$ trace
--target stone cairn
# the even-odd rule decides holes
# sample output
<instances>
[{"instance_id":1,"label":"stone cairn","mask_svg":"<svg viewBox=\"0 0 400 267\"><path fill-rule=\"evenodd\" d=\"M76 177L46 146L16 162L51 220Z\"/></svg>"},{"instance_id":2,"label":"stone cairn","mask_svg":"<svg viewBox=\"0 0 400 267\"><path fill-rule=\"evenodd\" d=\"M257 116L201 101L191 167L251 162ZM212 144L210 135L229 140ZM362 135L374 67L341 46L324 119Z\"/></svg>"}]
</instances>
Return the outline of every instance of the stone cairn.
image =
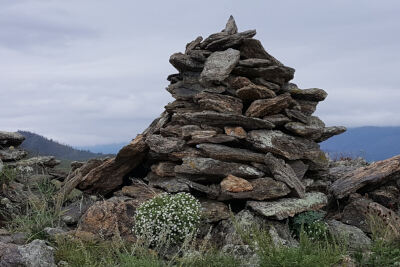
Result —
<instances>
[{"instance_id":1,"label":"stone cairn","mask_svg":"<svg viewBox=\"0 0 400 267\"><path fill-rule=\"evenodd\" d=\"M63 187L64 195L76 187L88 193L139 198L144 191L136 186L139 181L158 191L165 191L170 193L189 192L198 197L205 203L213 203L213 207L229 204L235 212L247 207L269 218L284 219L302 211L321 208L327 203L326 194L318 192L308 192L304 180L316 179L323 176L328 167L328 161L318 143L345 131L345 127L328 127L317 117L312 115L318 103L326 98L327 94L323 89L300 89L289 80L293 79L295 70L284 65L264 50L259 40L252 38L257 34L255 30L239 32L234 19L230 17L224 30L205 38L199 37L186 45L185 53L175 53L170 58L170 63L180 72L167 76L171 84L166 88L176 100L166 106L164 112L140 135L122 149L115 158L90 161L70 174ZM277 213L276 205L289 208Z\"/></svg>"}]
</instances>

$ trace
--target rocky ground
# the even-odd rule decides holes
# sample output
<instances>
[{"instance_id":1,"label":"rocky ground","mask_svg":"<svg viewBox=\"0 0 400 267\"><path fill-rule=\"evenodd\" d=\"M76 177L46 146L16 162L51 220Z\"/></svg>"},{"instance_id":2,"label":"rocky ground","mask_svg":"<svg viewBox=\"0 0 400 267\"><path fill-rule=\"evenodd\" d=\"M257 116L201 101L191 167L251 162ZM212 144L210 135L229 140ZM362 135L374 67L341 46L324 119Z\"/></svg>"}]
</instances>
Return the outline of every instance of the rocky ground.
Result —
<instances>
[{"instance_id":1,"label":"rocky ground","mask_svg":"<svg viewBox=\"0 0 400 267\"><path fill-rule=\"evenodd\" d=\"M173 193L188 192L200 200L203 215L198 239L208 238L212 246L246 259L254 259L255 255L237 229L254 225L268 232L275 246L295 247L302 246L290 227L294 219L311 211L318 211L331 236L346 237L351 250L368 250L374 230L373 221L383 229L388 229L393 237L400 237L400 156L370 164L361 159L330 160L320 149L318 143L345 131L344 127L328 127L317 117L312 115L318 103L328 96L322 88L300 89L289 81L294 77L294 69L284 65L265 51L260 42L254 38L255 30L239 32L232 16L223 31L205 38L199 37L187 44L185 53L174 53L169 60L179 73L168 76L170 83L167 89L176 100L165 107L165 111L141 134L121 150L115 158L95 159L84 162L75 162L68 174L53 170L58 161L51 157L40 157L23 160L27 153L17 147L23 142L23 137L16 133L0 132L1 209L0 252L0 266L55 266L54 251L46 242L37 238L44 232L46 237L65 236L88 242L120 239L131 244L137 241L134 233L136 209L144 202L163 192ZM11 224L42 203L49 206L58 217L37 231L21 232ZM258 265L249 260L249 265Z\"/></svg>"}]
</instances>

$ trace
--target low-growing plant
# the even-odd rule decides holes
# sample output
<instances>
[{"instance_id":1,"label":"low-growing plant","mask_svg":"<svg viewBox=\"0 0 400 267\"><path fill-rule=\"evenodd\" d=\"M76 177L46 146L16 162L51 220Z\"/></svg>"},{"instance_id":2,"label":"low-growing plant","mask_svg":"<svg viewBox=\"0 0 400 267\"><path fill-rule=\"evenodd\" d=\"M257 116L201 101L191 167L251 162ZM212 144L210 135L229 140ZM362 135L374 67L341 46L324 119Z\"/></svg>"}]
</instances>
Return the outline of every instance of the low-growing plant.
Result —
<instances>
[{"instance_id":1,"label":"low-growing plant","mask_svg":"<svg viewBox=\"0 0 400 267\"><path fill-rule=\"evenodd\" d=\"M255 239L258 244L258 248L257 252L260 258L260 267L279 266L285 267L289 266L291 267L326 266L333 266L336 264L340 263L343 257L346 253L346 246L334 240L316 241L308 237L304 231L300 233L299 243L299 247L287 247L274 245L269 235L265 232Z\"/></svg>"},{"instance_id":2,"label":"low-growing plant","mask_svg":"<svg viewBox=\"0 0 400 267\"><path fill-rule=\"evenodd\" d=\"M28 241L35 239L47 239L47 234L44 232L44 228L57 226L61 214L55 209L53 196L56 189L49 181L42 181L36 184L37 191L36 194L30 193L25 209L21 214L15 214L11 221L9 223L10 230L15 231L27 232L29 235Z\"/></svg>"},{"instance_id":3,"label":"low-growing plant","mask_svg":"<svg viewBox=\"0 0 400 267\"><path fill-rule=\"evenodd\" d=\"M17 174L15 169L8 166L3 166L3 167L0 173L0 186L4 185L2 184L9 185L9 183L15 180Z\"/></svg>"},{"instance_id":4,"label":"low-growing plant","mask_svg":"<svg viewBox=\"0 0 400 267\"><path fill-rule=\"evenodd\" d=\"M300 237L300 234L303 230L311 240L324 240L327 236L327 230L328 232L327 224L323 220L325 213L321 211L308 211L299 214L293 218L291 220L289 225L293 233L296 237Z\"/></svg>"},{"instance_id":5,"label":"low-growing plant","mask_svg":"<svg viewBox=\"0 0 400 267\"><path fill-rule=\"evenodd\" d=\"M137 209L134 231L138 237L149 241L150 244L156 244L162 242L166 243L170 242L177 243L182 242L187 236L196 232L200 221L201 213L201 206L198 200L188 193L168 194L164 193L156 196L150 200L144 203Z\"/></svg>"}]
</instances>

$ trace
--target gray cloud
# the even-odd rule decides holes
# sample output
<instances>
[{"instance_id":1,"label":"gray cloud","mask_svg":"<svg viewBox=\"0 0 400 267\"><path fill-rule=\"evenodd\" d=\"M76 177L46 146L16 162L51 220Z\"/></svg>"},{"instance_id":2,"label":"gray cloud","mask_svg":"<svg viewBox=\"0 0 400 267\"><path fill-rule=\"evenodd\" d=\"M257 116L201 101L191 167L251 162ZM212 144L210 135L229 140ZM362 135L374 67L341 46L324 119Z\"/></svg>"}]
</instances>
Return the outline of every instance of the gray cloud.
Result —
<instances>
[{"instance_id":1,"label":"gray cloud","mask_svg":"<svg viewBox=\"0 0 400 267\"><path fill-rule=\"evenodd\" d=\"M300 88L321 87L329 93L327 100L319 105L317 113L329 126L335 124L349 126L374 125L400 125L399 89L400 77L397 72L400 68L400 38L397 34L400 30L400 2L393 0L384 2L359 0L355 1L250 1L205 1L199 2L178 0L168 1L94 1L24 1L0 0L0 104L0 128L6 130L28 129L72 145L88 145L126 141L134 137L154 119L172 99L164 89L167 85L166 76L176 71L168 63L170 54L184 49L185 44L199 35L205 36L222 29L229 15L233 14L241 30L257 28L257 38L261 40L268 51L287 65L296 68L295 82Z\"/></svg>"}]
</instances>

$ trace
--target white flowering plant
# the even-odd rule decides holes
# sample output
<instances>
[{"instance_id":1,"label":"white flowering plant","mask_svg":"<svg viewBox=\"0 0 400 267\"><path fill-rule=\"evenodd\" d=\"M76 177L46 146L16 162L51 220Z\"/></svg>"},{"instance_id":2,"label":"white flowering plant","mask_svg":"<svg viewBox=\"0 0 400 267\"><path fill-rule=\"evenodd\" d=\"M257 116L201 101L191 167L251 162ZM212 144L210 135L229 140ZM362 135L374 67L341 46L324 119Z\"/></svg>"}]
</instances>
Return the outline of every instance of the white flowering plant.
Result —
<instances>
[{"instance_id":1,"label":"white flowering plant","mask_svg":"<svg viewBox=\"0 0 400 267\"><path fill-rule=\"evenodd\" d=\"M135 226L134 231L138 237L146 238L151 244L156 244L164 240L175 242L183 241L186 237L196 232L201 218L201 206L199 201L194 197L187 193L183 193L171 194L165 193L156 196L150 200L144 203L137 209L135 219Z\"/></svg>"},{"instance_id":2,"label":"white flowering plant","mask_svg":"<svg viewBox=\"0 0 400 267\"><path fill-rule=\"evenodd\" d=\"M302 230L312 240L322 240L326 238L328 229L326 223L322 220L325 216L325 212L319 211L308 211L301 213L294 217L291 221L290 225L293 232L295 236L300 237Z\"/></svg>"}]
</instances>

